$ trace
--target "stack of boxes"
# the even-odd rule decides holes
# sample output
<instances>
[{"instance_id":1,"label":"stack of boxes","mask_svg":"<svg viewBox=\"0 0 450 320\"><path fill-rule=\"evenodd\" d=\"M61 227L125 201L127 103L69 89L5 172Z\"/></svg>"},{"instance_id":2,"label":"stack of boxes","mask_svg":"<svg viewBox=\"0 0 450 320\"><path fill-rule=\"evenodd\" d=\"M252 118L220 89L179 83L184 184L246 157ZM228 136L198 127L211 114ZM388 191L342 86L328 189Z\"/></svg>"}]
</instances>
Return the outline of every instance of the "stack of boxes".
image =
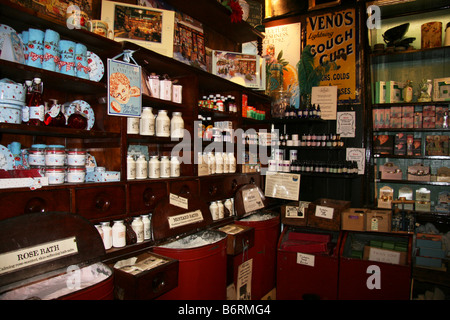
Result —
<instances>
[{"instance_id":1,"label":"stack of boxes","mask_svg":"<svg viewBox=\"0 0 450 320\"><path fill-rule=\"evenodd\" d=\"M438 268L442 268L443 260L446 256L442 240L442 236L440 235L422 234L418 233L417 235L415 249L415 265L417 266Z\"/></svg>"}]
</instances>

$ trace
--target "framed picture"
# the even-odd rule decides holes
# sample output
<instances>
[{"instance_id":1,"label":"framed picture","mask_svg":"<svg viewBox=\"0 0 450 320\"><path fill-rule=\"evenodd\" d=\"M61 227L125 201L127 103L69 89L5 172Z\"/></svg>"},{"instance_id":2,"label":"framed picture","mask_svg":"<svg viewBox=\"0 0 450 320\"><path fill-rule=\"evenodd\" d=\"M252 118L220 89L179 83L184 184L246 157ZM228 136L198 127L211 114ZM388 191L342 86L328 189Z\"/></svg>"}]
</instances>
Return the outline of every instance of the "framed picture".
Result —
<instances>
[{"instance_id":1,"label":"framed picture","mask_svg":"<svg viewBox=\"0 0 450 320\"><path fill-rule=\"evenodd\" d=\"M141 94L141 67L137 65L116 60L108 59L107 62L107 93L108 115L124 116L131 117L139 117L141 114L141 107L142 103Z\"/></svg>"},{"instance_id":2,"label":"framed picture","mask_svg":"<svg viewBox=\"0 0 450 320\"><path fill-rule=\"evenodd\" d=\"M234 52L212 50L212 73L223 78L249 88L253 88L260 89L261 73L261 66L259 56L251 54L245 54Z\"/></svg>"},{"instance_id":3,"label":"framed picture","mask_svg":"<svg viewBox=\"0 0 450 320\"><path fill-rule=\"evenodd\" d=\"M101 20L107 22L110 27L114 32L114 40L119 41L127 41L135 43L143 47L169 57L173 57L174 20L174 12L172 11L127 4L109 1L102 1Z\"/></svg>"},{"instance_id":4,"label":"framed picture","mask_svg":"<svg viewBox=\"0 0 450 320\"><path fill-rule=\"evenodd\" d=\"M439 79L434 79L433 94L433 101L450 101L450 78L437 78Z\"/></svg>"}]
</instances>

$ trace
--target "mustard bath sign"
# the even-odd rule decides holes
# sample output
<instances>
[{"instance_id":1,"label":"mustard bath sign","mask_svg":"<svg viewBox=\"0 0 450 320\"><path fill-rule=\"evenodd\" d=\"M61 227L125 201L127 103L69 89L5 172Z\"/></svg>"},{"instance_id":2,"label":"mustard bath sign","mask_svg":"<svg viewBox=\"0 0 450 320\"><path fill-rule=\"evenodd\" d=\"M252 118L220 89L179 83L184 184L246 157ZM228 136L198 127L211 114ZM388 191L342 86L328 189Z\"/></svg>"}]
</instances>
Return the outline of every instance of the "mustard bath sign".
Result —
<instances>
[{"instance_id":1,"label":"mustard bath sign","mask_svg":"<svg viewBox=\"0 0 450 320\"><path fill-rule=\"evenodd\" d=\"M307 23L306 44L311 47L311 52L314 58L314 64L317 66L325 66L329 71L321 76L320 86L338 86L338 103L359 103L359 60L358 56L359 52L358 46L359 42L359 36L356 28L357 18L355 10L351 8L346 10L326 13L319 15L307 17Z\"/></svg>"}]
</instances>

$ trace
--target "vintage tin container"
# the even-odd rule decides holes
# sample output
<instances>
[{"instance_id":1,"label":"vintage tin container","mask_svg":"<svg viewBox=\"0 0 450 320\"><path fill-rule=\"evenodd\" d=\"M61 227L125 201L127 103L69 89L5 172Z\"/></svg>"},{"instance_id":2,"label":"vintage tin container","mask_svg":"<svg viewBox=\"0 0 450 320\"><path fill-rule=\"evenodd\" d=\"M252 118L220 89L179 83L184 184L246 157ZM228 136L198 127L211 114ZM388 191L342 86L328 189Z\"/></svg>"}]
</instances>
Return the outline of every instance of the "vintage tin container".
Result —
<instances>
[{"instance_id":1,"label":"vintage tin container","mask_svg":"<svg viewBox=\"0 0 450 320\"><path fill-rule=\"evenodd\" d=\"M92 223L78 215L58 212L49 212L44 215L39 212L20 216L0 221L0 299L78 299L82 300L113 299L113 271L106 265L99 261L105 254L103 243L99 233Z\"/></svg>"}]
</instances>

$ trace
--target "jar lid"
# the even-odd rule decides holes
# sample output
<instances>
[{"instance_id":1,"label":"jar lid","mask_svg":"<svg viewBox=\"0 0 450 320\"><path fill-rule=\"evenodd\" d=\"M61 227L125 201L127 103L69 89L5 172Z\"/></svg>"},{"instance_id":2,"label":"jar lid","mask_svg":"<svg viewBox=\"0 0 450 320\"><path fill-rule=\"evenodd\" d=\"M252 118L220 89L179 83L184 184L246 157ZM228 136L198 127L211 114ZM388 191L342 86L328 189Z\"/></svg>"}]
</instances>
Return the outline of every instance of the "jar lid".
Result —
<instances>
[{"instance_id":1,"label":"jar lid","mask_svg":"<svg viewBox=\"0 0 450 320\"><path fill-rule=\"evenodd\" d=\"M84 166L72 166L68 168L68 170L69 172L74 171L86 171L86 167Z\"/></svg>"},{"instance_id":2,"label":"jar lid","mask_svg":"<svg viewBox=\"0 0 450 320\"><path fill-rule=\"evenodd\" d=\"M45 169L45 171L62 172L63 172L67 169L65 167L61 166L47 166Z\"/></svg>"},{"instance_id":3,"label":"jar lid","mask_svg":"<svg viewBox=\"0 0 450 320\"><path fill-rule=\"evenodd\" d=\"M86 151L87 150L80 148L69 148L71 149L67 149L65 150L69 153L77 153L79 154L84 153L85 155Z\"/></svg>"},{"instance_id":4,"label":"jar lid","mask_svg":"<svg viewBox=\"0 0 450 320\"><path fill-rule=\"evenodd\" d=\"M45 144L34 144L30 146L32 147L30 148L34 148L38 149L42 148L46 148L48 146Z\"/></svg>"}]
</instances>

